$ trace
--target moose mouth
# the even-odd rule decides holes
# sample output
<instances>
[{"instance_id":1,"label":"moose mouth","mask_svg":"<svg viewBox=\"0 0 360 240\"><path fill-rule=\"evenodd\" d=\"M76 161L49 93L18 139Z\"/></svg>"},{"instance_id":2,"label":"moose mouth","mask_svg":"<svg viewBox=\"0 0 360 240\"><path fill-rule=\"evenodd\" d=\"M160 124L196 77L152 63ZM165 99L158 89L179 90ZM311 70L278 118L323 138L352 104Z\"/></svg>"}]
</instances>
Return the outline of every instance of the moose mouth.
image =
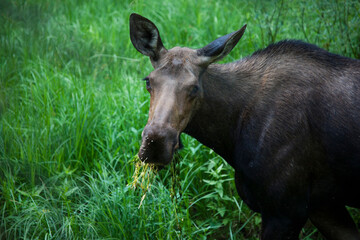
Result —
<instances>
[{"instance_id":1,"label":"moose mouth","mask_svg":"<svg viewBox=\"0 0 360 240\"><path fill-rule=\"evenodd\" d=\"M168 129L164 130L152 128L145 128L143 134L142 143L138 155L141 161L158 166L165 166L171 163L173 157L176 151L177 151L183 147L180 137L180 133L173 129Z\"/></svg>"}]
</instances>

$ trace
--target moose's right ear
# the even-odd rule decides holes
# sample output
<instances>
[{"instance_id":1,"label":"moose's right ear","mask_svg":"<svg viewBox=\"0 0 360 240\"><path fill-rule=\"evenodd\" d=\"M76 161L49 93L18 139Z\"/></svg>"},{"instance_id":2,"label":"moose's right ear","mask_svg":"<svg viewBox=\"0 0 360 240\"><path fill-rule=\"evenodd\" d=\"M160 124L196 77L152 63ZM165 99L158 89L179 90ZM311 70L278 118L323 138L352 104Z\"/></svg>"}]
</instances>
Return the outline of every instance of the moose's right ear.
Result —
<instances>
[{"instance_id":1,"label":"moose's right ear","mask_svg":"<svg viewBox=\"0 0 360 240\"><path fill-rule=\"evenodd\" d=\"M147 19L137 14L134 13L130 15L130 37L133 44L136 49L141 53L145 55L149 56L152 62L157 61L160 57L162 51L166 50L161 40L159 32L157 28L154 23Z\"/></svg>"}]
</instances>

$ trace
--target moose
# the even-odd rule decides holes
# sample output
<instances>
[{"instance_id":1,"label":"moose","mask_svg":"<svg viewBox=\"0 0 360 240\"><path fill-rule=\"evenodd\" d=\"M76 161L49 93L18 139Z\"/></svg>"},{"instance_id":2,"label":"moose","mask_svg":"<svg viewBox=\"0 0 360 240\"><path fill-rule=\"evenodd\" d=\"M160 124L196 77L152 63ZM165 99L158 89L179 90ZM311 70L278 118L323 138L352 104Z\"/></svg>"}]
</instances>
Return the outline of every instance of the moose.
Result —
<instances>
[{"instance_id":1,"label":"moose","mask_svg":"<svg viewBox=\"0 0 360 240\"><path fill-rule=\"evenodd\" d=\"M154 70L144 78L147 90L150 94L150 105L147 123L142 133L142 141L138 156L144 162L164 167L171 162L175 151L181 148L180 135L186 133L212 149L224 159L234 168L236 188L239 195L252 210L260 213L262 218L261 240L298 239L301 230L308 218L327 239L360 239L360 234L346 207L360 208L360 61L331 53L311 44L296 40L284 40L257 51L251 55L235 62L224 64L214 63L227 55L233 49L245 32L246 24L239 30L221 37L200 49L192 49L184 47L175 47L169 50L164 47L158 29L153 22L133 12L130 17L130 39L135 48L141 53L149 57Z\"/></svg>"}]
</instances>

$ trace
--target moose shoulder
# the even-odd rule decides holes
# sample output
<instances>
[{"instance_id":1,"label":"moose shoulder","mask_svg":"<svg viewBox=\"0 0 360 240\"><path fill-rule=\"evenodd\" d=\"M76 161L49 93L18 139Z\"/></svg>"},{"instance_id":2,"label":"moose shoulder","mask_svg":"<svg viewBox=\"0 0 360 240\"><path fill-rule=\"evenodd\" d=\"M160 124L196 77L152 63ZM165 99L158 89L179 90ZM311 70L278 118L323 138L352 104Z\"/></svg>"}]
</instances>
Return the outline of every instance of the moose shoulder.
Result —
<instances>
[{"instance_id":1,"label":"moose shoulder","mask_svg":"<svg viewBox=\"0 0 360 240\"><path fill-rule=\"evenodd\" d=\"M168 50L164 47L158 30L152 21L133 13L130 17L130 35L132 43L139 52L150 57L154 70L144 79L151 98L148 122L144 129L139 156L142 161L162 165L170 163L174 153L180 146L180 133L185 132L220 154L235 170L237 192L252 210L262 213L262 239L298 239L299 232L308 218L327 239L360 239L360 235L345 206L360 207L360 61L332 54L315 46L298 41L281 41L236 62L225 64L213 64L229 53L236 45L244 33L246 25L239 30L219 38L201 49L193 49L176 47Z\"/></svg>"}]
</instances>

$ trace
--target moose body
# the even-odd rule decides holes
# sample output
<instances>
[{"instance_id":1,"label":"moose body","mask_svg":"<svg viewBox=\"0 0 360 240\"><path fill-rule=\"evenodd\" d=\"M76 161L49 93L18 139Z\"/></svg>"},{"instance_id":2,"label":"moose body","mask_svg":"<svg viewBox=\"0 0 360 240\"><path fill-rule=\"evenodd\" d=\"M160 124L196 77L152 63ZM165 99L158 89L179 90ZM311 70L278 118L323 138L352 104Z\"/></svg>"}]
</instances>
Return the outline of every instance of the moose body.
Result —
<instances>
[{"instance_id":1,"label":"moose body","mask_svg":"<svg viewBox=\"0 0 360 240\"><path fill-rule=\"evenodd\" d=\"M218 60L227 55L237 43L245 31L246 25L238 31L219 38L203 48L197 50L177 47L167 50L163 45L157 28L150 20L133 13L130 18L130 37L136 49L149 57L155 70L145 79L151 97L148 123L144 128L139 156L143 161L160 165L167 165L181 144L179 139L182 132L189 134L224 158L235 170L235 180L238 193L252 210L262 214L262 239L298 239L299 232L309 218L324 236L329 239L360 239L360 235L345 206L360 207L360 61L333 54L317 47L300 41L281 41L236 62L225 64L213 64Z\"/></svg>"}]
</instances>

